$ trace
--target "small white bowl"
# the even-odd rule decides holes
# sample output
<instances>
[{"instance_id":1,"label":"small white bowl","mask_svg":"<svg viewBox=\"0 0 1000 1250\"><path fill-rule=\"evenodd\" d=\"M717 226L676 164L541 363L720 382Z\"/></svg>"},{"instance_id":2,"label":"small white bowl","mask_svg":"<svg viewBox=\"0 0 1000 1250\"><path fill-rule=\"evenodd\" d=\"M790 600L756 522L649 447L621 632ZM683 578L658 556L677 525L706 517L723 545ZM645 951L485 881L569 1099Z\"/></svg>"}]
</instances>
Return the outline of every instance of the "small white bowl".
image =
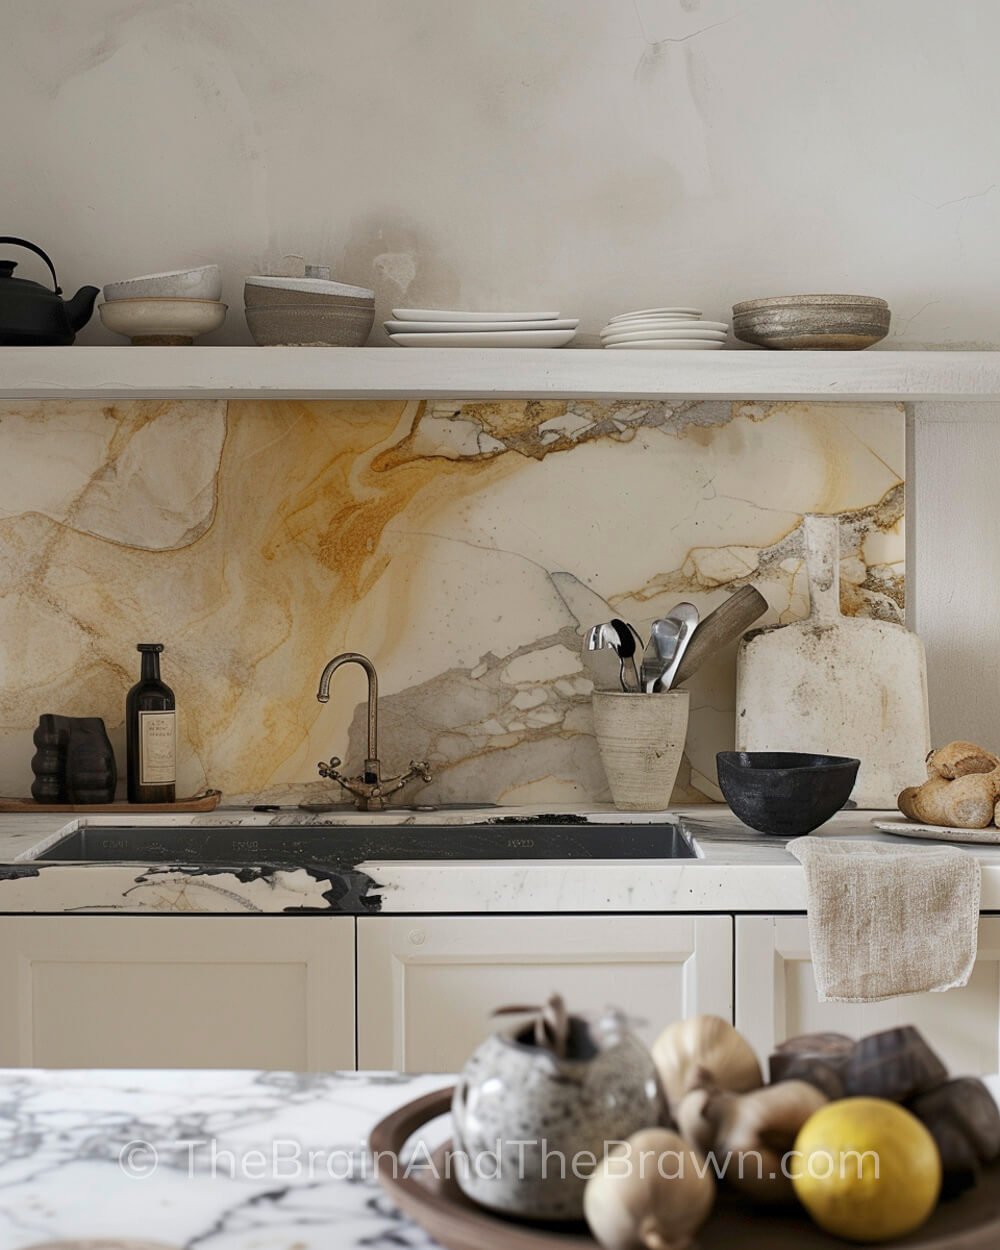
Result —
<instances>
[{"instance_id":1,"label":"small white bowl","mask_svg":"<svg viewBox=\"0 0 1000 1250\"><path fill-rule=\"evenodd\" d=\"M222 292L222 278L219 266L212 264L201 267L146 275L103 286L104 301L113 302L129 299L163 298L182 298L209 301L220 301Z\"/></svg>"},{"instance_id":2,"label":"small white bowl","mask_svg":"<svg viewBox=\"0 0 1000 1250\"><path fill-rule=\"evenodd\" d=\"M219 329L224 322L228 305L217 301L176 298L119 299L101 304L98 311L105 328L131 339L133 345L189 345L197 338Z\"/></svg>"}]
</instances>

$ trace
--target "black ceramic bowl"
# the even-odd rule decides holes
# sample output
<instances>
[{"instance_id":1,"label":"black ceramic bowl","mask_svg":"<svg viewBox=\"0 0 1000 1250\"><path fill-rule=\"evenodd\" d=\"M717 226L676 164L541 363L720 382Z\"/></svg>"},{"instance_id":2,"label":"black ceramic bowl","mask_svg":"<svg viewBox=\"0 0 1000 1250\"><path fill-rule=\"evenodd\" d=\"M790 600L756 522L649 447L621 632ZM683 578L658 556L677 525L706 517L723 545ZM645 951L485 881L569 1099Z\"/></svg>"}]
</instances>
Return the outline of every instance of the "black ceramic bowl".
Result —
<instances>
[{"instance_id":1,"label":"black ceramic bowl","mask_svg":"<svg viewBox=\"0 0 1000 1250\"><path fill-rule=\"evenodd\" d=\"M747 825L760 832L791 837L806 834L822 825L845 805L854 786L860 763L856 758L791 752L719 752L717 756L718 781L724 796L735 814Z\"/></svg>"}]
</instances>

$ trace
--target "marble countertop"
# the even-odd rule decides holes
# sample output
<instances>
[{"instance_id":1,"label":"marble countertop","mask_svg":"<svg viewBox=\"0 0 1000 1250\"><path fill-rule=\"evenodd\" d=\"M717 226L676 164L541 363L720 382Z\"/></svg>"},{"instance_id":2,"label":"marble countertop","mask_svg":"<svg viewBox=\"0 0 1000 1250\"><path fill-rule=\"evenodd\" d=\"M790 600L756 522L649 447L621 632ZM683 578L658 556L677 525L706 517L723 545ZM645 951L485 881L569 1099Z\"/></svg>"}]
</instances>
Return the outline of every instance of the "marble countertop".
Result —
<instances>
[{"instance_id":1,"label":"marble countertop","mask_svg":"<svg viewBox=\"0 0 1000 1250\"><path fill-rule=\"evenodd\" d=\"M147 1239L186 1250L341 1250L364 1246L372 1250L415 1250L437 1244L393 1209L372 1176L365 1148L369 1131L380 1118L406 1101L447 1085L448 1077L405 1077L394 1074L310 1074L228 1071L70 1071L0 1070L0 1247L19 1250L62 1238Z\"/></svg>"},{"instance_id":2,"label":"marble countertop","mask_svg":"<svg viewBox=\"0 0 1000 1250\"><path fill-rule=\"evenodd\" d=\"M427 1250L437 1244L392 1206L374 1179L365 1143L377 1120L404 1103L451 1083L444 1076L407 1077L391 1073L307 1074L229 1071L74 1071L0 1070L0 1247L21 1250L58 1239L95 1238L149 1239L182 1250ZM445 1121L427 1131L426 1143L431 1149L445 1136ZM1000 1079L987 1078L996 1098Z\"/></svg>"},{"instance_id":3,"label":"marble countertop","mask_svg":"<svg viewBox=\"0 0 1000 1250\"><path fill-rule=\"evenodd\" d=\"M694 806L661 813L623 813L607 808L586 811L532 807L436 812L401 811L374 815L347 811L317 815L297 811L259 812L244 808L192 815L106 816L0 815L0 913L43 912L198 913L352 913L356 914L618 912L805 911L806 897L802 868L785 848L785 839L756 835L723 806ZM367 860L347 872L321 873L309 868L277 868L207 869L174 864L62 863L35 859L63 835L83 825L244 825L263 841L268 827L409 824L461 825L498 816L527 818L561 814L585 815L589 821L608 823L680 823L692 838L698 858L683 860L469 860L453 857L430 861ZM843 812L812 836L884 840L907 846L910 841L877 832L871 823L892 813ZM1000 910L1000 847L968 845L965 850L979 858L983 869L982 910Z\"/></svg>"}]
</instances>

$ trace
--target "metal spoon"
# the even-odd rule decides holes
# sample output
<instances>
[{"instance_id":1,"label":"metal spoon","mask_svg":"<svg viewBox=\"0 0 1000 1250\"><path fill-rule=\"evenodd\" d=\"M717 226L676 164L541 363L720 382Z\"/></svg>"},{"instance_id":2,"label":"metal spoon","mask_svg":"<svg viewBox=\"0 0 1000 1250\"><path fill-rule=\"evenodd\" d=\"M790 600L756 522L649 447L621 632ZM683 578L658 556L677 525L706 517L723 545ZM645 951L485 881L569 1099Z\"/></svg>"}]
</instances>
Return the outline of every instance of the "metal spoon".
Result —
<instances>
[{"instance_id":1,"label":"metal spoon","mask_svg":"<svg viewBox=\"0 0 1000 1250\"><path fill-rule=\"evenodd\" d=\"M623 692L632 692L626 677L626 660L631 658L633 672L635 668L634 658L637 636L631 626L617 619L613 621L602 623L591 628L585 636L585 648L590 651L609 649L614 650L619 659L619 680ZM638 674L636 674L636 686L638 690Z\"/></svg>"},{"instance_id":2,"label":"metal spoon","mask_svg":"<svg viewBox=\"0 0 1000 1250\"><path fill-rule=\"evenodd\" d=\"M668 618L654 620L650 628L650 638L643 655L641 667L641 688L647 693L654 693L660 678L672 661L680 632L680 624Z\"/></svg>"},{"instance_id":3,"label":"metal spoon","mask_svg":"<svg viewBox=\"0 0 1000 1250\"><path fill-rule=\"evenodd\" d=\"M678 634L669 665L659 678L657 685L658 691L669 691L671 688L685 653L700 621L700 613L693 604L683 602L673 608L667 619L678 624Z\"/></svg>"},{"instance_id":4,"label":"metal spoon","mask_svg":"<svg viewBox=\"0 0 1000 1250\"><path fill-rule=\"evenodd\" d=\"M619 618L612 618L611 625L617 630L620 640L620 645L616 650L620 660L620 679L624 692L641 692L640 676L635 658L636 652L642 649L642 640L635 629L627 622ZM631 682L626 679L626 661L628 661L631 669Z\"/></svg>"}]
</instances>

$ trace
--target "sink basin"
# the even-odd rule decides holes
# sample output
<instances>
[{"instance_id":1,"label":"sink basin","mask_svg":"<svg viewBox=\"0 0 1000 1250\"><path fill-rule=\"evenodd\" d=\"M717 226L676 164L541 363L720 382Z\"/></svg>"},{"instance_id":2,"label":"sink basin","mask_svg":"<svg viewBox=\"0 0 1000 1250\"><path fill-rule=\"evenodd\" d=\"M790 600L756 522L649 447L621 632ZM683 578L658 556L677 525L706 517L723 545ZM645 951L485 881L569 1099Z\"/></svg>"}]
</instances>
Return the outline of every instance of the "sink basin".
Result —
<instances>
[{"instance_id":1,"label":"sink basin","mask_svg":"<svg viewBox=\"0 0 1000 1250\"><path fill-rule=\"evenodd\" d=\"M507 823L503 822L472 825L341 826L337 827L296 826L154 826L116 827L86 826L62 838L36 857L39 861L173 864L186 866L319 865L348 868L369 861L477 860L696 859L692 844L680 827L672 824L651 825Z\"/></svg>"}]
</instances>

